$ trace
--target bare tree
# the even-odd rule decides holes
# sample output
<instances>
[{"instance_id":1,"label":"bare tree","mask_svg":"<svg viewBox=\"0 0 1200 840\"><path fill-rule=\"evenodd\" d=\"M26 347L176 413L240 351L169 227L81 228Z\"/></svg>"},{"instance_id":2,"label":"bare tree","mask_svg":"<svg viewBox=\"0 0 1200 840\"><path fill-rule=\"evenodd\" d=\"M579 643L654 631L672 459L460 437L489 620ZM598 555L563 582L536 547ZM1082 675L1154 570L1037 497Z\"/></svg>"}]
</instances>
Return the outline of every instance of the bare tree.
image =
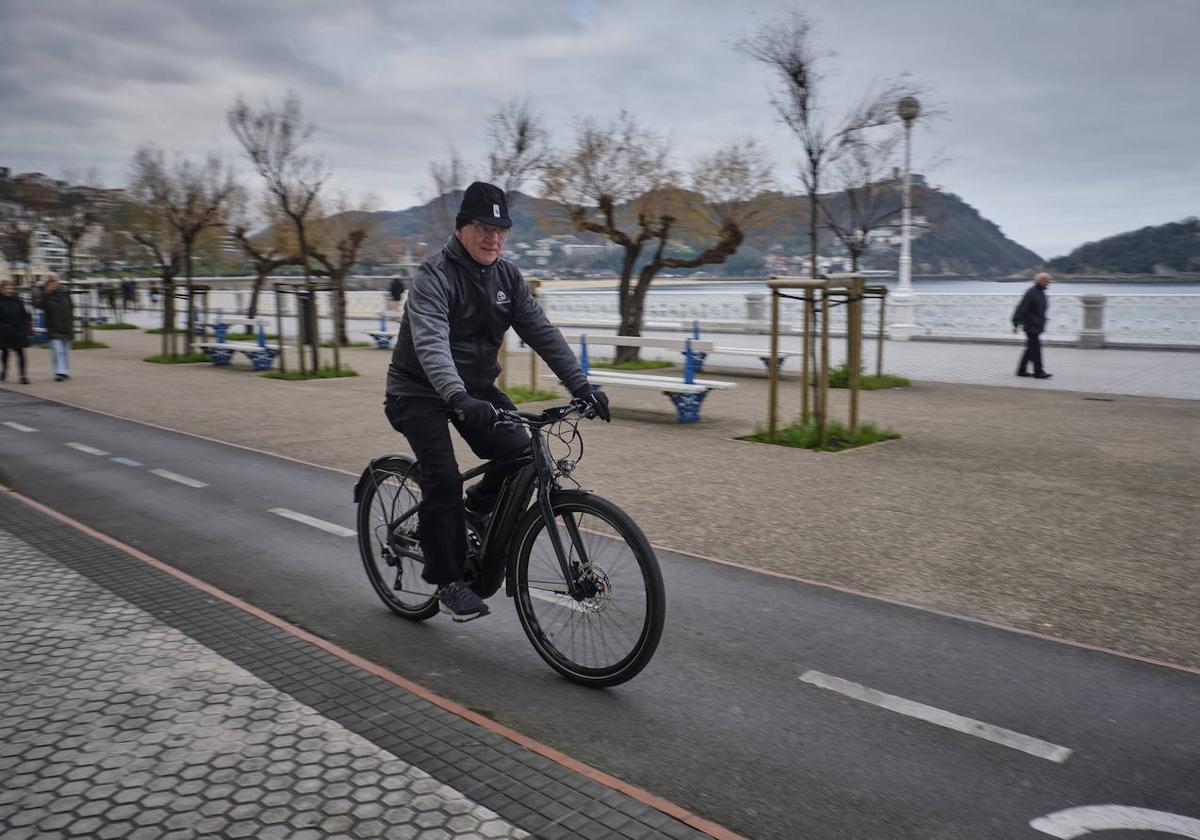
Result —
<instances>
[{"instance_id":1,"label":"bare tree","mask_svg":"<svg viewBox=\"0 0 1200 840\"><path fill-rule=\"evenodd\" d=\"M516 200L516 193L531 178L539 174L550 161L549 134L539 113L535 111L528 99L514 98L500 105L489 117L489 135L491 142L488 163L490 180L502 188L508 196L510 211Z\"/></svg>"},{"instance_id":2,"label":"bare tree","mask_svg":"<svg viewBox=\"0 0 1200 840\"><path fill-rule=\"evenodd\" d=\"M833 180L838 189L833 194L823 197L820 204L825 226L841 243L850 256L852 270L857 271L862 257L870 246L872 232L892 224L902 209L901 197L892 171L896 150L903 136L895 131L889 131L876 138L870 138L863 132L849 138L844 153L835 164Z\"/></svg>"},{"instance_id":3,"label":"bare tree","mask_svg":"<svg viewBox=\"0 0 1200 840\"><path fill-rule=\"evenodd\" d=\"M430 242L435 245L453 230L460 194L467 184L463 162L455 146L451 143L449 147L449 157L444 161L430 161L429 169L433 195L430 203L431 219Z\"/></svg>"},{"instance_id":4,"label":"bare tree","mask_svg":"<svg viewBox=\"0 0 1200 840\"><path fill-rule=\"evenodd\" d=\"M39 213L41 225L53 236L61 241L66 251L67 265L65 280L69 286L75 277L77 260L84 238L98 227L103 215L103 205L97 198L95 191L87 188L70 188L59 192L53 201Z\"/></svg>"},{"instance_id":5,"label":"bare tree","mask_svg":"<svg viewBox=\"0 0 1200 840\"><path fill-rule=\"evenodd\" d=\"M856 104L838 115L830 114L818 97L823 76L820 71L823 61L832 56L817 47L814 21L802 12L795 12L785 20L767 23L755 35L738 40L737 47L743 54L769 67L778 85L771 100L781 119L799 139L804 155L800 176L809 200L811 277L818 277L818 229L820 221L819 197L826 168L844 154L861 132L897 122L896 103L912 91L912 84L904 80L887 80L868 90Z\"/></svg>"},{"instance_id":6,"label":"bare tree","mask_svg":"<svg viewBox=\"0 0 1200 840\"><path fill-rule=\"evenodd\" d=\"M160 209L149 202L150 193L135 182L128 192L128 198L118 204L114 212L114 225L152 261L158 272L162 287L163 305L162 355L173 356L178 353L175 328L176 312L176 279L183 267L184 259L183 247L177 231L167 222L165 214Z\"/></svg>"},{"instance_id":7,"label":"bare tree","mask_svg":"<svg viewBox=\"0 0 1200 840\"><path fill-rule=\"evenodd\" d=\"M14 215L0 219L0 251L12 269L24 269L27 277L34 252L34 224L30 219Z\"/></svg>"},{"instance_id":8,"label":"bare tree","mask_svg":"<svg viewBox=\"0 0 1200 840\"><path fill-rule=\"evenodd\" d=\"M223 228L232 205L239 200L240 187L218 157L211 155L200 165L179 157L168 167L163 151L152 146L143 146L134 155L131 193L146 207L159 214L178 238L185 272L187 298L185 352L190 352L195 312L193 281L193 257L200 236L212 228ZM163 328L173 330L173 323Z\"/></svg>"},{"instance_id":9,"label":"bare tree","mask_svg":"<svg viewBox=\"0 0 1200 840\"><path fill-rule=\"evenodd\" d=\"M227 114L228 123L279 210L290 222L295 232L298 254L308 294L313 295L311 277L308 227L313 218L321 188L329 176L329 170L321 159L304 151L304 146L311 138L315 127L304 119L299 98L290 92L278 108L266 104L258 111L251 109L242 96L238 96ZM312 370L319 368L319 344L315 339L312 343Z\"/></svg>"},{"instance_id":10,"label":"bare tree","mask_svg":"<svg viewBox=\"0 0 1200 840\"><path fill-rule=\"evenodd\" d=\"M545 195L565 204L575 230L602 235L623 249L619 286L620 335L640 336L646 295L653 278L665 267L683 268L722 262L738 249L744 237L743 220L735 210L739 201L748 202L759 183L766 183L760 157L755 163L746 159L747 151L757 155L757 149L736 144L708 161L745 167L740 178L727 169L720 175L707 174L705 164L698 167L692 194L680 189L681 176L670 165L670 143L640 126L632 115L623 112L613 124L604 127L588 117L578 123L574 146L544 173ZM684 234L700 235L707 219L709 244L693 256L671 256L667 250L674 244L678 249ZM638 348L617 348L617 362L637 360ZM735 200L733 190L720 190L736 183L747 191Z\"/></svg>"},{"instance_id":11,"label":"bare tree","mask_svg":"<svg viewBox=\"0 0 1200 840\"><path fill-rule=\"evenodd\" d=\"M333 286L335 342L342 347L350 345L346 321L346 279L371 231L371 214L377 203L373 197L366 198L359 207L353 208L343 195L338 200L333 213L322 217L314 224L310 253L317 264L316 273L328 278Z\"/></svg>"},{"instance_id":12,"label":"bare tree","mask_svg":"<svg viewBox=\"0 0 1200 840\"><path fill-rule=\"evenodd\" d=\"M288 265L299 265L301 261L294 236L290 236L286 218L282 218L275 205L267 202L264 207L263 217L268 220L267 229L262 235L256 237L252 234L250 218L242 211L233 222L230 232L255 271L255 277L245 315L249 319L257 318L259 297L268 277L281 267Z\"/></svg>"}]
</instances>

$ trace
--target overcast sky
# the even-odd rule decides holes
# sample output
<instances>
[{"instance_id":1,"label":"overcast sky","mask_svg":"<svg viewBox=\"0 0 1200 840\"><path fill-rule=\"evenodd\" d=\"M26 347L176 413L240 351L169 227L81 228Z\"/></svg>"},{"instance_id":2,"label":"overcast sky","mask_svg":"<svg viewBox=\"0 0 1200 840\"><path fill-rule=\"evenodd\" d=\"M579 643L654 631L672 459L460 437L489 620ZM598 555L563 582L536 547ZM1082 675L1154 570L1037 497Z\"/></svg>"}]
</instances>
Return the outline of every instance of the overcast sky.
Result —
<instances>
[{"instance_id":1,"label":"overcast sky","mask_svg":"<svg viewBox=\"0 0 1200 840\"><path fill-rule=\"evenodd\" d=\"M1200 214L1200 4L1195 0L825 0L802 4L749 0L574 0L311 2L299 0L0 0L0 166L57 176L94 169L107 187L123 185L135 147L148 141L195 158L215 150L233 162L239 155L224 114L239 91L256 104L296 91L317 129L311 148L329 159L337 186L356 196L371 190L387 209L402 209L431 197L429 161L447 158L451 142L478 176L484 174L487 114L506 98L527 95L544 117L557 144L571 140L573 121L582 114L609 121L622 107L673 140L681 164L732 140L755 136L770 152L780 187L797 193L798 146L768 105L768 73L733 50L735 39L800 8L820 20L820 41L838 54L828 62L824 100L833 111L878 77L906 71L928 83L946 117L914 131L915 169L937 159L929 180L963 197L1017 241L1047 258L1116 232Z\"/></svg>"}]
</instances>

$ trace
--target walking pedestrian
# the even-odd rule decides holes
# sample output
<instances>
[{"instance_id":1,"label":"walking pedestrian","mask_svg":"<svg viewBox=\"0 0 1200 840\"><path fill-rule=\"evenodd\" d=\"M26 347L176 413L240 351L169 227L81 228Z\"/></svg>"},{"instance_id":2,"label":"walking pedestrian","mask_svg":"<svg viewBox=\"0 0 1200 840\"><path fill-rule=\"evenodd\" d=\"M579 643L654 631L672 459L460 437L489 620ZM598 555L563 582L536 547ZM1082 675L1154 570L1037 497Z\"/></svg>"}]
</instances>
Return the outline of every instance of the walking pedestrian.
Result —
<instances>
[{"instance_id":1,"label":"walking pedestrian","mask_svg":"<svg viewBox=\"0 0 1200 840\"><path fill-rule=\"evenodd\" d=\"M406 289L403 279L400 275L394 275L391 281L389 289L389 309L393 311L398 310Z\"/></svg>"},{"instance_id":2,"label":"walking pedestrian","mask_svg":"<svg viewBox=\"0 0 1200 840\"><path fill-rule=\"evenodd\" d=\"M24 347L31 345L32 333L32 318L23 301L16 295L11 280L2 280L0 284L0 382L7 380L10 350L15 354L18 362L19 380L21 384L29 384Z\"/></svg>"},{"instance_id":3,"label":"walking pedestrian","mask_svg":"<svg viewBox=\"0 0 1200 840\"><path fill-rule=\"evenodd\" d=\"M70 293L60 285L57 275L51 273L45 283L38 306L45 313L45 328L53 356L53 363L55 371L55 382L69 379L69 355L74 336L74 311Z\"/></svg>"},{"instance_id":4,"label":"walking pedestrian","mask_svg":"<svg viewBox=\"0 0 1200 840\"><path fill-rule=\"evenodd\" d=\"M1051 274L1042 272L1035 276L1034 283L1025 293L1012 316L1013 331L1024 330L1026 338L1026 344L1017 369L1017 376L1044 379L1052 378L1052 374L1046 372L1043 366L1040 335L1044 332L1047 318L1048 302L1045 289L1051 284ZM1032 374L1027 370L1032 363Z\"/></svg>"}]
</instances>

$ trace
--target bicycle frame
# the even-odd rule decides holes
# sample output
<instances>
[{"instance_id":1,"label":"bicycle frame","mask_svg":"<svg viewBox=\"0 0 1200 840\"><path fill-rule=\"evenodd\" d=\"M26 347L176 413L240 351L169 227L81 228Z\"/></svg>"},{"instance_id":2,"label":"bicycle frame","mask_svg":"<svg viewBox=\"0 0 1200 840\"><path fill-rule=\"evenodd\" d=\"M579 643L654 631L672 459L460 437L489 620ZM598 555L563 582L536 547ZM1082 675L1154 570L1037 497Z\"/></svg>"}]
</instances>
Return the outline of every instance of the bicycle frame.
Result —
<instances>
[{"instance_id":1,"label":"bicycle frame","mask_svg":"<svg viewBox=\"0 0 1200 840\"><path fill-rule=\"evenodd\" d=\"M552 493L560 488L553 471L554 461L545 435L537 422L525 423L530 435L530 452L515 459L487 462L461 474L464 482L490 471L517 463L522 466L506 478L499 493L490 524L479 551L476 588L481 597L490 597L504 583L508 597L515 596L515 551L510 550L516 530L536 491L537 505L571 597L579 598L577 579L578 566L588 564L587 554L575 521L570 515L563 519L572 545L581 560L572 568L560 532L554 525ZM354 501L359 502L362 487L372 479L377 464L391 458L400 458L411 462L411 455L382 455L371 461L354 487ZM521 419L541 421L545 418L520 413Z\"/></svg>"}]
</instances>

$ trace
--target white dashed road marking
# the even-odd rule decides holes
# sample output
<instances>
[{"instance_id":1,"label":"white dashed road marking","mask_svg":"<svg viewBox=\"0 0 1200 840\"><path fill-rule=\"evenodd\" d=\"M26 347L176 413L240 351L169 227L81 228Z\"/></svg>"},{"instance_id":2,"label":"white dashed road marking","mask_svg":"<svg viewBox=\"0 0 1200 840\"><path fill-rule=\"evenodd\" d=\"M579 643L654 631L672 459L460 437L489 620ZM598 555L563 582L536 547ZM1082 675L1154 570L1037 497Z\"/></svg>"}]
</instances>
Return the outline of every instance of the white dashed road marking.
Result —
<instances>
[{"instance_id":1,"label":"white dashed road marking","mask_svg":"<svg viewBox=\"0 0 1200 840\"><path fill-rule=\"evenodd\" d=\"M66 446L88 454L99 456L106 456L110 454L109 452L84 444L76 442L67 442Z\"/></svg>"},{"instance_id":2,"label":"white dashed road marking","mask_svg":"<svg viewBox=\"0 0 1200 840\"><path fill-rule=\"evenodd\" d=\"M124 457L113 457L111 460L117 463L133 467L139 467L143 466L142 463L132 459Z\"/></svg>"},{"instance_id":3,"label":"white dashed road marking","mask_svg":"<svg viewBox=\"0 0 1200 840\"><path fill-rule=\"evenodd\" d=\"M36 429L14 421L4 421L3 425L7 426L17 431L29 433L38 431Z\"/></svg>"},{"instance_id":4,"label":"white dashed road marking","mask_svg":"<svg viewBox=\"0 0 1200 840\"><path fill-rule=\"evenodd\" d=\"M268 511L282 517L296 521L338 536L347 537L356 536L356 531L313 517L283 508L276 508Z\"/></svg>"},{"instance_id":5,"label":"white dashed road marking","mask_svg":"<svg viewBox=\"0 0 1200 840\"><path fill-rule=\"evenodd\" d=\"M1200 820L1172 813L1136 807L1113 805L1096 805L1072 808L1035 819L1029 824L1035 829L1056 838L1068 840L1097 832L1113 830L1136 830L1160 832L1200 840Z\"/></svg>"},{"instance_id":6,"label":"white dashed road marking","mask_svg":"<svg viewBox=\"0 0 1200 840\"><path fill-rule=\"evenodd\" d=\"M1072 750L1039 739L949 712L914 701L881 692L859 684L815 671L807 671L800 678L803 682L896 712L1036 756L1053 762L1062 763L1071 755Z\"/></svg>"},{"instance_id":7,"label":"white dashed road marking","mask_svg":"<svg viewBox=\"0 0 1200 840\"><path fill-rule=\"evenodd\" d=\"M155 469L150 472L163 478L195 488L200 488L207 487L209 484L163 469Z\"/></svg>"}]
</instances>

